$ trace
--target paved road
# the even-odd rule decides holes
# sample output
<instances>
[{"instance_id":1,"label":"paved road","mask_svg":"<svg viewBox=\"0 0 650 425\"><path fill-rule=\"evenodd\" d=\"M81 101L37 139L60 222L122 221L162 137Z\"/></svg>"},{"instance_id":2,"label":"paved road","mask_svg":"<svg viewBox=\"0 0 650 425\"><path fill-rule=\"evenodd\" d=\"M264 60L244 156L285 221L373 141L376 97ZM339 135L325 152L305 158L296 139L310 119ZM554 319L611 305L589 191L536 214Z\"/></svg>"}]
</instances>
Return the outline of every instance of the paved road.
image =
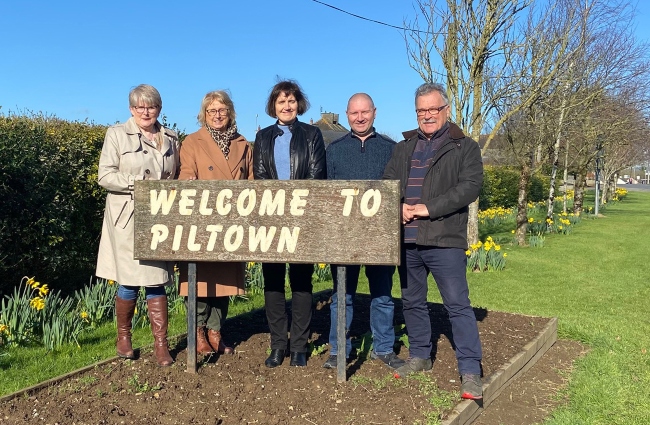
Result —
<instances>
[{"instance_id":1,"label":"paved road","mask_svg":"<svg viewBox=\"0 0 650 425\"><path fill-rule=\"evenodd\" d=\"M650 190L650 184L625 184L617 186L626 190L630 191L649 192Z\"/></svg>"}]
</instances>

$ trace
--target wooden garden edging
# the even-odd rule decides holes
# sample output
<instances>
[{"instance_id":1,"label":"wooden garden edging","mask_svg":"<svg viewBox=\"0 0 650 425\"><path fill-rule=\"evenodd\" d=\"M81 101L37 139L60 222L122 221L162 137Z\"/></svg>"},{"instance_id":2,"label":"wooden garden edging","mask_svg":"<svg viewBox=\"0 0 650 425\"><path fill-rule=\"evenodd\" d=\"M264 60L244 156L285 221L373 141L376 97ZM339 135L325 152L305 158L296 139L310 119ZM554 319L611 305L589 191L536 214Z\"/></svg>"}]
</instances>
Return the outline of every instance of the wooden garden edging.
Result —
<instances>
[{"instance_id":1,"label":"wooden garden edging","mask_svg":"<svg viewBox=\"0 0 650 425\"><path fill-rule=\"evenodd\" d=\"M532 367L557 340L557 318L551 318L549 322L536 338L524 346L523 350L512 358L484 381L483 386L483 396L482 403L471 400L464 400L457 405L447 419L443 420L442 425L470 425L501 393L505 389L515 380Z\"/></svg>"}]
</instances>

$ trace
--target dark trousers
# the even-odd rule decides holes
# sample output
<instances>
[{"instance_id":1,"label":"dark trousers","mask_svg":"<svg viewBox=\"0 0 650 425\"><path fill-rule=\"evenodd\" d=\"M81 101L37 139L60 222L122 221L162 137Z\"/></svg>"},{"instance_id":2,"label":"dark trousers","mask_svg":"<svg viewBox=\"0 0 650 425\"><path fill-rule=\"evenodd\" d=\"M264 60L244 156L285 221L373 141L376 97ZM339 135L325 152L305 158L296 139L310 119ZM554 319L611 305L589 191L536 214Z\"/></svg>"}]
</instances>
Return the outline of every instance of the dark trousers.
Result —
<instances>
[{"instance_id":1,"label":"dark trousers","mask_svg":"<svg viewBox=\"0 0 650 425\"><path fill-rule=\"evenodd\" d=\"M205 326L209 329L220 331L223 324L227 316L230 301L228 296L223 296L221 297L197 297L196 307L197 323L197 327L201 327ZM185 304L187 308L188 298L185 296Z\"/></svg>"},{"instance_id":2,"label":"dark trousers","mask_svg":"<svg viewBox=\"0 0 650 425\"><path fill-rule=\"evenodd\" d=\"M430 358L432 349L431 326L427 303L427 278L430 271L440 291L444 306L449 315L458 364L458 370L461 375L467 373L480 374L482 353L476 318L469 299L469 291L466 276L466 255L464 249L429 247L412 244L405 244L405 278L401 281L402 291L403 311L409 339L409 356L420 358Z\"/></svg>"},{"instance_id":3,"label":"dark trousers","mask_svg":"<svg viewBox=\"0 0 650 425\"><path fill-rule=\"evenodd\" d=\"M292 311L290 351L305 353L307 349L312 311L312 276L314 268L313 264L289 264L289 278L292 295L291 311ZM262 269L264 281L265 309L271 337L271 349L287 349L288 342L287 327L287 313L285 307L286 300L285 295L286 264L264 263Z\"/></svg>"}]
</instances>

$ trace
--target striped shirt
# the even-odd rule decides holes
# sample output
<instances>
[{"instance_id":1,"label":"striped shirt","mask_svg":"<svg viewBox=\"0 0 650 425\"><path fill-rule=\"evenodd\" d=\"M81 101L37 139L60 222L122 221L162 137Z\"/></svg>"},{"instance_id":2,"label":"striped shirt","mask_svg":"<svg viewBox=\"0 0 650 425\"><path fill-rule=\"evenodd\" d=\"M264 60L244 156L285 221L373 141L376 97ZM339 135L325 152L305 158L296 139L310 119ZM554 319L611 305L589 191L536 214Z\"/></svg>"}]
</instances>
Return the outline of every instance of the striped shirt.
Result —
<instances>
[{"instance_id":1,"label":"striped shirt","mask_svg":"<svg viewBox=\"0 0 650 425\"><path fill-rule=\"evenodd\" d=\"M409 205L413 205L421 203L423 182L437 152L444 142L448 140L449 125L446 123L442 128L435 133L428 139L418 129L418 141L414 150L411 160L409 175L405 192L405 203ZM404 225L404 243L415 243L417 239L419 220L414 220Z\"/></svg>"}]
</instances>

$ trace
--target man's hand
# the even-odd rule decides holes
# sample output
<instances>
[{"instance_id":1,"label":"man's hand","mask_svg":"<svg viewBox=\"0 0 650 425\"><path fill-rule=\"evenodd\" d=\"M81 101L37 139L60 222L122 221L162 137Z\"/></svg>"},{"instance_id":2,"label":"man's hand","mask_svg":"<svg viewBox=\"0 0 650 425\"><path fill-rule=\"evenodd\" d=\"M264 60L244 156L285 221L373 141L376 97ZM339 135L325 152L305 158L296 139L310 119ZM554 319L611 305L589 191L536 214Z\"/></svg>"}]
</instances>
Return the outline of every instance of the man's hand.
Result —
<instances>
[{"instance_id":1,"label":"man's hand","mask_svg":"<svg viewBox=\"0 0 650 425\"><path fill-rule=\"evenodd\" d=\"M424 218L429 217L429 213L427 208L425 204L416 204L414 205L402 204L402 224L408 223L415 219L420 218Z\"/></svg>"}]
</instances>

